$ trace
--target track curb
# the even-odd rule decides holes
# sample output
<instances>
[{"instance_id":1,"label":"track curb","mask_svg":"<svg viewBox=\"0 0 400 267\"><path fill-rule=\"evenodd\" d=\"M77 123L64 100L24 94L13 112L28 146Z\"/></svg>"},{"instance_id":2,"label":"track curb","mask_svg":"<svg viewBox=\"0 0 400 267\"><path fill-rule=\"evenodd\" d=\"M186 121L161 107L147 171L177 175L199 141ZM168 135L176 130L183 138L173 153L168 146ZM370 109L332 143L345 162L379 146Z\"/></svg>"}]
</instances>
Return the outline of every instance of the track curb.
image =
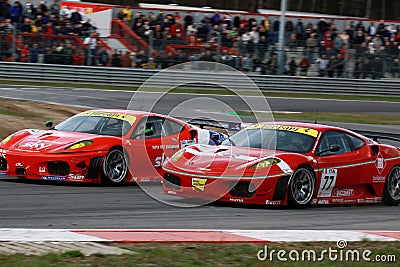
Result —
<instances>
[{"instance_id":1,"label":"track curb","mask_svg":"<svg viewBox=\"0 0 400 267\"><path fill-rule=\"evenodd\" d=\"M335 241L343 240L355 242L360 241L400 241L400 231L394 231L374 230L368 231L346 230L232 230L188 229L32 229L10 228L0 228L0 242L119 242L128 243L151 242L187 242L222 243L259 243L282 242L312 242Z\"/></svg>"}]
</instances>

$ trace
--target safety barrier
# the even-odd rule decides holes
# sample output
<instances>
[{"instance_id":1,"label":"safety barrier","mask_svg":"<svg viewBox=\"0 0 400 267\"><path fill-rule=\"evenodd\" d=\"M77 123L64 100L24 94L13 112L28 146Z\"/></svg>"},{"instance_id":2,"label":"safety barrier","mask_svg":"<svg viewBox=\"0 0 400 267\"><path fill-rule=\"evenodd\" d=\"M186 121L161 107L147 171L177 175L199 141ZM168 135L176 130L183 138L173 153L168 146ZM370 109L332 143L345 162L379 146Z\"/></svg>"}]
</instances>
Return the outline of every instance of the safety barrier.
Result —
<instances>
[{"instance_id":1,"label":"safety barrier","mask_svg":"<svg viewBox=\"0 0 400 267\"><path fill-rule=\"evenodd\" d=\"M22 81L64 83L74 83L104 85L121 86L136 88L142 85L146 80L159 71L152 69L76 66L64 65L42 64L0 62L0 79L5 80ZM308 93L350 95L395 96L400 96L400 81L387 79L381 80L333 78L307 77L295 76L277 76L251 74L247 76L264 92L299 93ZM207 74L193 70L187 70L183 71L178 69L168 73L168 77L157 79L157 82L152 82L152 84L160 88L170 86L169 81L173 80L178 83L185 84L189 81L209 81L210 83L205 82L193 83L188 84L183 87L209 89L221 89L217 84L223 81L225 86L229 87L238 88L241 90L250 90L254 88L252 84L238 75L225 72L218 72L218 70L211 70Z\"/></svg>"}]
</instances>

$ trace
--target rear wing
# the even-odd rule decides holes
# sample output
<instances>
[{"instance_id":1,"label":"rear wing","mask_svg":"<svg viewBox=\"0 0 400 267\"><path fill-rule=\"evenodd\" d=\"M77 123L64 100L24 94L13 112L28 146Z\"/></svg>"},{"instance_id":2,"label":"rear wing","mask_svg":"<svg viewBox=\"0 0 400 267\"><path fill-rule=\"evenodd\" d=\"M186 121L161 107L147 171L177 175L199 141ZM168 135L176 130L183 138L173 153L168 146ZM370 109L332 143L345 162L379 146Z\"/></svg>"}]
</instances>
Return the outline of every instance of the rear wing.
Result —
<instances>
[{"instance_id":1,"label":"rear wing","mask_svg":"<svg viewBox=\"0 0 400 267\"><path fill-rule=\"evenodd\" d=\"M377 142L378 142L379 139L388 140L398 142L400 143L400 134L387 133L377 132L366 131L358 130L353 130L353 131L371 139Z\"/></svg>"}]
</instances>

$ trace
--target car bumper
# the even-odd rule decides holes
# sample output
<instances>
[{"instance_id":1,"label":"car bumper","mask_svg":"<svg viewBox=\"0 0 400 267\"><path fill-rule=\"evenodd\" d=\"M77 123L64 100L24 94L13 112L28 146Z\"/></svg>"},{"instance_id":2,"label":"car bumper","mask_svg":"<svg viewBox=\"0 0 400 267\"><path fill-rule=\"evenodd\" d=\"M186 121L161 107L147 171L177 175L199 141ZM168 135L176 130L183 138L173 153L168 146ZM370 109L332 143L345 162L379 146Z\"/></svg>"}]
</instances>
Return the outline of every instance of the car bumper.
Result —
<instances>
[{"instance_id":1,"label":"car bumper","mask_svg":"<svg viewBox=\"0 0 400 267\"><path fill-rule=\"evenodd\" d=\"M171 170L165 170L163 181L163 190L165 194L188 198L198 198L213 201L217 201L236 203L264 205L287 205L286 196L287 183L291 177L287 175L278 175L264 179L251 177L232 178L226 177L219 177L203 175L199 178L194 174L178 172Z\"/></svg>"},{"instance_id":2,"label":"car bumper","mask_svg":"<svg viewBox=\"0 0 400 267\"><path fill-rule=\"evenodd\" d=\"M6 170L0 170L6 175L10 177L14 177L39 180L68 181L73 182L87 182L96 183L100 182L99 171L101 166L91 166L92 162L92 159L105 156L108 151L104 151L73 153L45 154L41 154L30 152L8 151L2 161L6 160ZM97 168L97 170L93 170L93 168Z\"/></svg>"}]
</instances>

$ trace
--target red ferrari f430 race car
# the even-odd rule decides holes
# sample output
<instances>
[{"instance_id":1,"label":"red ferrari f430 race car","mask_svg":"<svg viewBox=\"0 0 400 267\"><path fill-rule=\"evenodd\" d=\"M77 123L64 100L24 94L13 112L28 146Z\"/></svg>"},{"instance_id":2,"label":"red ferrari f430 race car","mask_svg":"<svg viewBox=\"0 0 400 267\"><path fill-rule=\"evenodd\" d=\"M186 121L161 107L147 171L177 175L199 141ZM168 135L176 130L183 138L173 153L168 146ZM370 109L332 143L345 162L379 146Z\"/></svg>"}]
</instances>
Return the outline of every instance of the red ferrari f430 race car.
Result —
<instances>
[{"instance_id":1,"label":"red ferrari f430 race car","mask_svg":"<svg viewBox=\"0 0 400 267\"><path fill-rule=\"evenodd\" d=\"M167 116L148 112L104 109L106 110L92 110L80 113L62 122L49 130L28 129L19 131L3 139L0 144L0 173L7 176L28 179L82 182L117 184L132 181L143 182L160 180L159 175L163 161L183 147L193 143L214 144L218 143L224 139L225 135L218 132L199 128L183 121Z\"/></svg>"},{"instance_id":2,"label":"red ferrari f430 race car","mask_svg":"<svg viewBox=\"0 0 400 267\"><path fill-rule=\"evenodd\" d=\"M197 144L183 148L165 162L163 166L164 171L163 186L165 194L187 198L198 198L213 201L235 202L247 204L278 205L289 205L295 207L305 207L312 204L341 204L374 203L383 202L389 205L397 205L400 200L400 147L377 143L378 135L373 138L342 128L318 124L291 122L280 122L276 123L263 123L252 125L238 132L218 146L212 146Z\"/></svg>"}]
</instances>

